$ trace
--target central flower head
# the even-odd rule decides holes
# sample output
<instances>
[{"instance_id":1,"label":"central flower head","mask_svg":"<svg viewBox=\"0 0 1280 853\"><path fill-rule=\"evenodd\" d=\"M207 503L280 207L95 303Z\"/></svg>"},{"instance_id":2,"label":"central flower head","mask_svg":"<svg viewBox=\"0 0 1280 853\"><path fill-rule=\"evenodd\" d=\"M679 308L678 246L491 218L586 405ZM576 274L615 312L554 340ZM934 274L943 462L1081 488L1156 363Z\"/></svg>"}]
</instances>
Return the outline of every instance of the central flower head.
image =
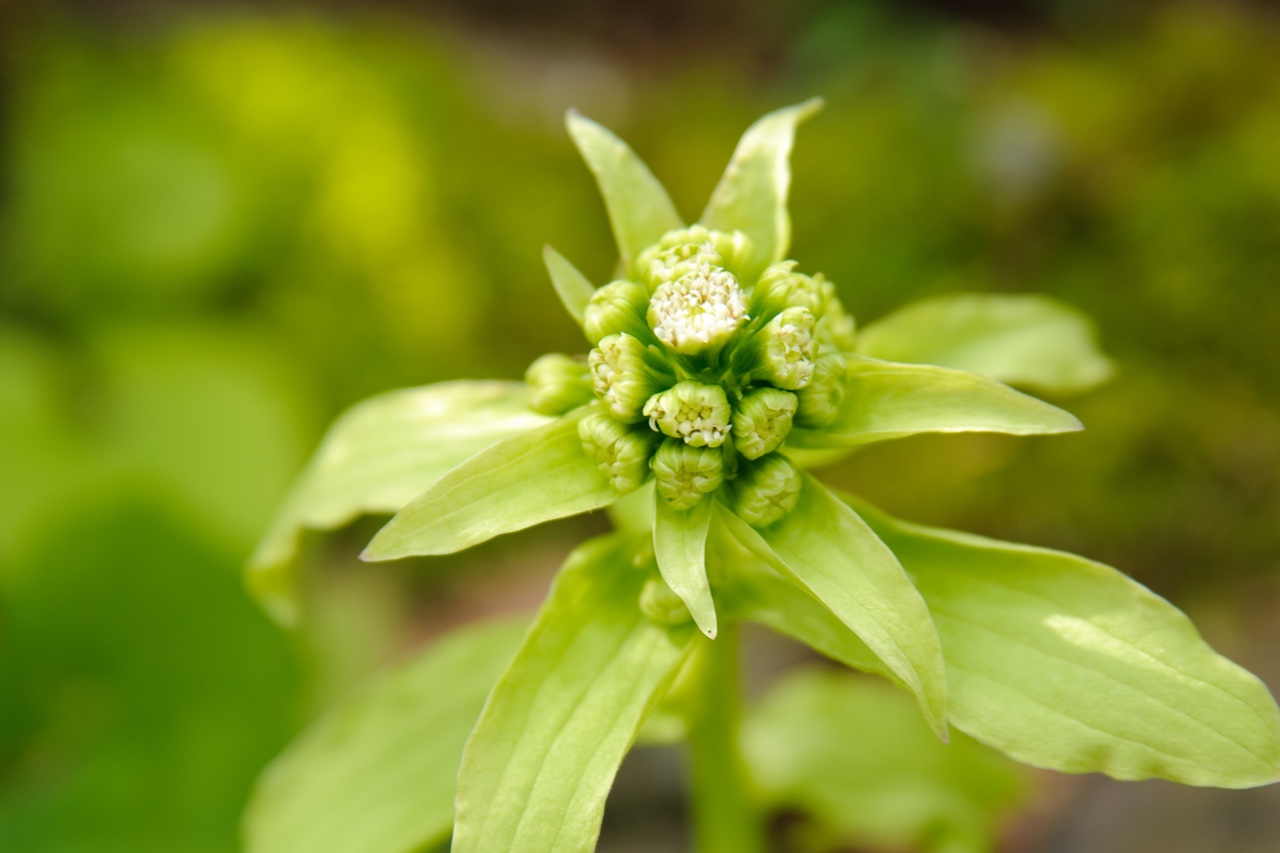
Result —
<instances>
[{"instance_id":1,"label":"central flower head","mask_svg":"<svg viewBox=\"0 0 1280 853\"><path fill-rule=\"evenodd\" d=\"M743 270L751 270L752 245L741 233L727 234L697 226L668 233L637 257L633 278L615 281L595 291L583 309L583 329L595 345L584 364L562 356L529 372L530 381L547 414L560 414L592 394L596 409L579 423L584 448L615 488L625 493L654 478L659 495L677 509L687 510L724 486L723 497L759 526L771 523L793 507L800 481L793 465L781 454L793 425L817 429L833 419L843 391L844 355L852 346L852 324L829 282L795 272L793 260L776 263L743 279Z\"/></svg>"},{"instance_id":2,"label":"central flower head","mask_svg":"<svg viewBox=\"0 0 1280 853\"><path fill-rule=\"evenodd\" d=\"M648 322L655 336L673 352L689 355L718 350L730 340L747 319L746 299L735 277L725 269L705 262L675 265L674 269L682 273L677 279L660 284L652 295L648 312Z\"/></svg>"}]
</instances>

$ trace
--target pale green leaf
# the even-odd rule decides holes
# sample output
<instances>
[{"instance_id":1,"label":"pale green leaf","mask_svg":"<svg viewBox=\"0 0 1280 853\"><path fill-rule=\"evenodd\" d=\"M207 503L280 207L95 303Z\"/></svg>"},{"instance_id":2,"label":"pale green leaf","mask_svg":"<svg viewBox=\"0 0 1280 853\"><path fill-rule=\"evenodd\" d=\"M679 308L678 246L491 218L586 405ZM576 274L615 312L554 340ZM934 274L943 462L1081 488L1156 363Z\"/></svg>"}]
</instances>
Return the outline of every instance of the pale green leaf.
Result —
<instances>
[{"instance_id":1,"label":"pale green leaf","mask_svg":"<svg viewBox=\"0 0 1280 853\"><path fill-rule=\"evenodd\" d=\"M718 527L712 527L713 547L730 562L731 567L716 589L721 612L734 619L756 622L805 644L827 657L859 670L878 674L900 684L889 668L828 608L806 590L780 574L741 545L737 538L749 538L756 534L724 506L718 504L716 516L731 532L731 536L717 535Z\"/></svg>"},{"instance_id":2,"label":"pale green leaf","mask_svg":"<svg viewBox=\"0 0 1280 853\"><path fill-rule=\"evenodd\" d=\"M298 534L303 528L330 529L344 525L362 513L393 513L429 488L442 474L494 443L545 424L550 419L529 410L527 388L523 383L489 381L481 382L451 382L381 394L353 406L334 423L246 566L248 584L266 609L287 625L297 620L296 581L292 568Z\"/></svg>"},{"instance_id":3,"label":"pale green leaf","mask_svg":"<svg viewBox=\"0 0 1280 853\"><path fill-rule=\"evenodd\" d=\"M757 533L744 524L734 531L749 548L824 604L865 643L906 688L916 696L930 725L945 740L947 689L939 638L926 606L894 555L853 510L832 495L819 481L805 473L797 506L778 522Z\"/></svg>"},{"instance_id":4,"label":"pale green leaf","mask_svg":"<svg viewBox=\"0 0 1280 853\"><path fill-rule=\"evenodd\" d=\"M492 686L515 651L529 622L525 618L502 620L469 627L439 641L410 663L387 673L324 715L299 736L261 777L248 807L244 824L246 853L412 853L447 839L452 827L456 776L466 742Z\"/></svg>"},{"instance_id":5,"label":"pale green leaf","mask_svg":"<svg viewBox=\"0 0 1280 853\"><path fill-rule=\"evenodd\" d=\"M665 232L683 227L683 223L666 191L642 161L624 142L603 126L571 110L565 116L568 131L595 177L603 197L624 267L630 268L639 252L658 241Z\"/></svg>"},{"instance_id":6,"label":"pale green leaf","mask_svg":"<svg viewBox=\"0 0 1280 853\"><path fill-rule=\"evenodd\" d=\"M585 410L579 410L550 423L497 443L441 477L429 490L405 506L374 538L361 557L368 560L385 560L417 555L436 555L456 552L503 534L521 530L540 523L601 508L620 497L583 450L577 426Z\"/></svg>"},{"instance_id":7,"label":"pale green leaf","mask_svg":"<svg viewBox=\"0 0 1280 853\"><path fill-rule=\"evenodd\" d=\"M900 522L858 503L859 509L908 568L929 605L942 638L948 670L952 720L960 729L1026 763L1069 772L1101 771L1119 779L1163 778L1191 785L1246 787L1280 781L1280 711L1265 686L1251 674L1212 651L1181 611L1114 569L1074 555Z\"/></svg>"},{"instance_id":8,"label":"pale green leaf","mask_svg":"<svg viewBox=\"0 0 1280 853\"><path fill-rule=\"evenodd\" d=\"M530 853L591 851L598 836L605 800L617 770L644 719L674 677L697 635L690 623L676 628L651 623L641 614L637 602L647 575L630 564L638 538L618 535L592 541L576 550L559 574L532 630L490 697L466 749L459 778L453 853Z\"/></svg>"},{"instance_id":9,"label":"pale green leaf","mask_svg":"<svg viewBox=\"0 0 1280 853\"><path fill-rule=\"evenodd\" d=\"M744 754L763 797L775 809L798 809L812 816L837 846L985 853L993 848L999 816L1017 804L1027 789L1022 775L1012 762L960 734L947 745L940 744L913 709L909 697L885 685L836 671L813 668L787 676L745 718L743 733Z\"/></svg>"},{"instance_id":10,"label":"pale green leaf","mask_svg":"<svg viewBox=\"0 0 1280 853\"><path fill-rule=\"evenodd\" d=\"M888 361L930 364L983 374L1005 383L1059 393L1078 393L1102 383L1112 375L1113 365L1098 347L1089 317L1062 302L1040 295L960 294L918 301L860 330L856 347L861 354Z\"/></svg>"},{"instance_id":11,"label":"pale green leaf","mask_svg":"<svg viewBox=\"0 0 1280 853\"><path fill-rule=\"evenodd\" d=\"M556 292L567 311L580 326L583 322L585 307L596 290L593 284L570 262L550 246L544 246L543 252L544 262Z\"/></svg>"},{"instance_id":12,"label":"pale green leaf","mask_svg":"<svg viewBox=\"0 0 1280 853\"><path fill-rule=\"evenodd\" d=\"M706 498L688 510L679 510L655 492L653 536L655 557L661 574L666 583L686 605L699 628L709 637L714 639L717 631L716 612L707 575L706 558L706 543L713 502Z\"/></svg>"},{"instance_id":13,"label":"pale green leaf","mask_svg":"<svg viewBox=\"0 0 1280 853\"><path fill-rule=\"evenodd\" d=\"M994 432L1022 435L1063 433L1084 428L1072 414L979 374L927 365L895 363L850 356L845 392L836 421L821 431L795 429L788 437L788 443L801 447L850 447L923 433Z\"/></svg>"},{"instance_id":14,"label":"pale green leaf","mask_svg":"<svg viewBox=\"0 0 1280 853\"><path fill-rule=\"evenodd\" d=\"M755 251L752 268L743 278L750 283L767 265L784 259L789 249L791 225L787 202L791 179L789 160L797 125L817 112L822 106L822 99L815 98L802 103L774 111L757 120L743 135L700 220L708 228L724 231L740 230L752 240Z\"/></svg>"}]
</instances>

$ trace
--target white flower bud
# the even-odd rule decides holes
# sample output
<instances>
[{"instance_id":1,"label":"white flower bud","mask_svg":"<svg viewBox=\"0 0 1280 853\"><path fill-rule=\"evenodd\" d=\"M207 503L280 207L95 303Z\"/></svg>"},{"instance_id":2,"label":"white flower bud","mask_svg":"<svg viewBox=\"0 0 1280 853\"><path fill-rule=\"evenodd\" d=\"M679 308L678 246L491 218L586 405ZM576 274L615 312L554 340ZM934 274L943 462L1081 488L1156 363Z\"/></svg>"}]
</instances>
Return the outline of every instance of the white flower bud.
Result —
<instances>
[{"instance_id":1,"label":"white flower bud","mask_svg":"<svg viewBox=\"0 0 1280 853\"><path fill-rule=\"evenodd\" d=\"M659 495L680 510L689 509L698 503L708 494L715 491L724 481L724 466L722 454L719 449L693 447L679 440L668 438L662 442L650 462L656 481L656 488Z\"/></svg>"},{"instance_id":2,"label":"white flower bud","mask_svg":"<svg viewBox=\"0 0 1280 853\"><path fill-rule=\"evenodd\" d=\"M821 357L815 362L812 380L809 385L797 392L799 405L795 420L798 425L810 428L819 428L828 426L836 420L845 391L846 360L842 355L832 354Z\"/></svg>"},{"instance_id":3,"label":"white flower bud","mask_svg":"<svg viewBox=\"0 0 1280 853\"><path fill-rule=\"evenodd\" d=\"M584 310L583 327L588 340L595 344L607 336L623 332L636 336L647 334L647 327L645 318L650 293L642 286L631 281L619 280L606 285L595 291Z\"/></svg>"},{"instance_id":4,"label":"white flower bud","mask_svg":"<svg viewBox=\"0 0 1280 853\"><path fill-rule=\"evenodd\" d=\"M709 386L693 381L682 381L670 389L649 398L642 412L648 418L651 428L673 438L678 438L695 447L718 447L725 441L731 428L731 410L726 394L720 386Z\"/></svg>"},{"instance_id":5,"label":"white flower bud","mask_svg":"<svg viewBox=\"0 0 1280 853\"><path fill-rule=\"evenodd\" d=\"M789 431L799 403L795 394L777 389L764 387L749 391L738 404L732 419L735 449L748 459L756 459L779 448Z\"/></svg>"},{"instance_id":6,"label":"white flower bud","mask_svg":"<svg viewBox=\"0 0 1280 853\"><path fill-rule=\"evenodd\" d=\"M588 456L595 461L612 486L624 494L635 490L647 480L650 473L649 461L659 438L649 430L642 428L632 428L603 413L593 413L583 418L579 423L579 437Z\"/></svg>"},{"instance_id":7,"label":"white flower bud","mask_svg":"<svg viewBox=\"0 0 1280 853\"><path fill-rule=\"evenodd\" d=\"M525 379L531 390L530 406L533 410L542 414L557 416L594 400L589 368L585 360L561 354L547 354L534 361L525 372Z\"/></svg>"},{"instance_id":8,"label":"white flower bud","mask_svg":"<svg viewBox=\"0 0 1280 853\"><path fill-rule=\"evenodd\" d=\"M813 314L805 308L788 308L770 321L752 340L757 361L752 370L753 375L778 387L789 390L797 390L808 385L812 378L814 360L818 347L814 339L815 321Z\"/></svg>"},{"instance_id":9,"label":"white flower bud","mask_svg":"<svg viewBox=\"0 0 1280 853\"><path fill-rule=\"evenodd\" d=\"M688 355L717 350L730 339L747 318L745 299L736 279L724 269L708 264L699 264L675 281L663 283L653 293L648 312L648 322L657 338L675 352Z\"/></svg>"},{"instance_id":10,"label":"white flower bud","mask_svg":"<svg viewBox=\"0 0 1280 853\"><path fill-rule=\"evenodd\" d=\"M674 379L661 371L658 360L641 341L623 332L603 338L587 357L595 393L605 404L611 414L621 421L634 422L642 420L644 405L651 396L669 386Z\"/></svg>"},{"instance_id":11,"label":"white flower bud","mask_svg":"<svg viewBox=\"0 0 1280 853\"><path fill-rule=\"evenodd\" d=\"M741 467L731 489L731 499L734 512L745 521L755 527L765 527L778 521L794 508L798 500L802 483L800 474L791 462L779 454L770 454Z\"/></svg>"}]
</instances>

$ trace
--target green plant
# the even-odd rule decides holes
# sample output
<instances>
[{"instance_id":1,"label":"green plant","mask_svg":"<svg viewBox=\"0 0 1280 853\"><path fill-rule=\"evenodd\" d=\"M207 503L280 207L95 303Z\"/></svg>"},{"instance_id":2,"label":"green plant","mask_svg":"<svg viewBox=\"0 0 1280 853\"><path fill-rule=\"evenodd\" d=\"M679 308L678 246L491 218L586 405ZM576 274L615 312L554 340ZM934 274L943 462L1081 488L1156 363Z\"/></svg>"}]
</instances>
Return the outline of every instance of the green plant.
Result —
<instances>
[{"instance_id":1,"label":"green plant","mask_svg":"<svg viewBox=\"0 0 1280 853\"><path fill-rule=\"evenodd\" d=\"M626 145L596 123L570 113L568 129L600 185L620 251L619 279L598 289L551 248L545 259L557 293L593 345L588 358L547 355L530 366L526 383L457 382L385 394L356 406L333 427L250 564L249 583L267 607L285 622L297 619L292 558L299 529L337 527L360 513L396 512L364 553L371 560L451 553L544 521L608 507L617 530L574 551L530 628L508 622L469 628L372 687L313 728L264 776L246 823L251 850L410 851L451 837L454 851L591 850L616 770L636 738L687 739L699 850L763 850L761 806L796 804L820 818L840 812L819 785L776 785L778 775L805 779L805 733L836 726L856 694L800 679L749 726L746 767L739 730L737 625L757 621L855 669L882 675L912 696L933 733L945 742L950 725L1024 763L1066 771L1230 787L1266 784L1280 777L1280 711L1259 680L1212 651L1177 609L1111 568L1068 554L906 523L825 486L806 469L869 443L929 432L1061 433L1081 429L1073 415L1001 383L1000 379L1061 394L1091 388L1110 373L1083 317L1054 301L1033 297L958 296L913 305L857 333L833 286L789 262L788 163L796 126L818 108L811 102L770 113L747 130L699 223L687 227L654 177ZM915 839L939 849L982 849L982 833L956 817L940 835Z\"/></svg>"}]
</instances>

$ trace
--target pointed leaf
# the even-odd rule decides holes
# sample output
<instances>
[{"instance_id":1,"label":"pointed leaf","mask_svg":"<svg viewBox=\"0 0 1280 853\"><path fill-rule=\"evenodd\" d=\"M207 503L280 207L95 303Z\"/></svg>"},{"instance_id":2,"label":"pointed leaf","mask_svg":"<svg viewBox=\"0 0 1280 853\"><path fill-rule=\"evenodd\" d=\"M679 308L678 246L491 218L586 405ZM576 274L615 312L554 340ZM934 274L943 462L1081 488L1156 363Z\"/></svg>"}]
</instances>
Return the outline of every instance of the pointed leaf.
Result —
<instances>
[{"instance_id":1,"label":"pointed leaf","mask_svg":"<svg viewBox=\"0 0 1280 853\"><path fill-rule=\"evenodd\" d=\"M332 426L246 566L248 584L270 614L288 625L297 619L296 582L292 568L298 534L303 528L330 529L342 526L363 513L393 513L430 487L443 473L496 442L547 423L549 419L528 409L528 389L523 383L488 381L484 382L452 382L390 392L366 400L349 409Z\"/></svg>"},{"instance_id":2,"label":"pointed leaf","mask_svg":"<svg viewBox=\"0 0 1280 853\"><path fill-rule=\"evenodd\" d=\"M822 602L857 635L919 701L925 717L941 738L946 738L946 683L939 639L927 608L893 553L850 508L835 497L816 479L805 473L799 502L782 520L758 532L744 524L734 531L748 548Z\"/></svg>"},{"instance_id":3,"label":"pointed leaf","mask_svg":"<svg viewBox=\"0 0 1280 853\"><path fill-rule=\"evenodd\" d=\"M544 246L543 252L544 262L556 292L567 311L580 326L583 322L585 307L596 290L593 284L570 262L550 246Z\"/></svg>"},{"instance_id":4,"label":"pointed leaf","mask_svg":"<svg viewBox=\"0 0 1280 853\"><path fill-rule=\"evenodd\" d=\"M647 575L631 566L631 557L639 543L635 537L615 535L588 542L574 553L560 573L529 635L491 695L465 751L459 778L453 853L527 853L593 851L607 795L617 770L648 711L665 692L697 635L690 623L676 628L654 624L641 615L637 602Z\"/></svg>"},{"instance_id":5,"label":"pointed leaf","mask_svg":"<svg viewBox=\"0 0 1280 853\"><path fill-rule=\"evenodd\" d=\"M605 203L624 268L630 268L638 253L656 242L665 232L683 227L683 223L666 191L641 160L624 142L603 126L571 110L566 115L567 128L585 161L595 176Z\"/></svg>"},{"instance_id":6,"label":"pointed leaf","mask_svg":"<svg viewBox=\"0 0 1280 853\"><path fill-rule=\"evenodd\" d=\"M791 179L789 160L797 125L817 112L822 106L822 99L814 99L769 113L755 122L742 137L700 220L708 228L724 231L741 230L753 241L755 251L752 272L743 276L749 283L767 266L784 258L789 249L791 230L787 201Z\"/></svg>"},{"instance_id":7,"label":"pointed leaf","mask_svg":"<svg viewBox=\"0 0 1280 853\"><path fill-rule=\"evenodd\" d=\"M978 374L926 365L902 364L850 356L845 393L836 422L820 431L796 429L788 437L788 443L801 447L850 447L922 433L993 432L1023 435L1063 433L1084 428L1072 414Z\"/></svg>"},{"instance_id":8,"label":"pointed leaf","mask_svg":"<svg viewBox=\"0 0 1280 853\"><path fill-rule=\"evenodd\" d=\"M1182 612L1115 569L1069 554L897 521L858 502L859 509L912 574L934 613L946 653L953 720L960 729L1026 763L1068 772L1100 771L1119 779L1163 778L1187 784L1236 788L1266 784L1280 779L1280 711L1264 685L1254 676L1212 651Z\"/></svg>"},{"instance_id":9,"label":"pointed leaf","mask_svg":"<svg viewBox=\"0 0 1280 853\"><path fill-rule=\"evenodd\" d=\"M678 510L655 492L654 499L655 517L653 531L654 551L659 570L665 582L685 603L699 628L709 637L714 639L717 631L716 612L707 575L706 560L706 543L713 501L706 498L688 510Z\"/></svg>"},{"instance_id":10,"label":"pointed leaf","mask_svg":"<svg viewBox=\"0 0 1280 853\"><path fill-rule=\"evenodd\" d=\"M1114 372L1111 362L1097 347L1093 326L1087 316L1062 302L1039 295L961 294L918 301L860 330L856 347L861 354L888 361L922 363L980 373L1005 383L1059 393L1082 392L1103 382Z\"/></svg>"},{"instance_id":11,"label":"pointed leaf","mask_svg":"<svg viewBox=\"0 0 1280 853\"><path fill-rule=\"evenodd\" d=\"M331 710L304 731L261 777L248 807L245 823L246 853L410 853L444 841L451 831L457 772L467 738L481 712L486 696L517 648L529 622L523 617L474 625L442 639L408 664L388 672Z\"/></svg>"},{"instance_id":12,"label":"pointed leaf","mask_svg":"<svg viewBox=\"0 0 1280 853\"><path fill-rule=\"evenodd\" d=\"M713 548L732 559L732 568L717 588L720 611L735 619L755 622L807 645L829 658L861 671L878 674L901 685L892 672L835 614L805 589L781 575L740 545L736 538L722 535L716 539ZM740 536L749 536L755 533L734 515L724 505L718 505L716 516L728 527L732 526Z\"/></svg>"},{"instance_id":13,"label":"pointed leaf","mask_svg":"<svg viewBox=\"0 0 1280 853\"><path fill-rule=\"evenodd\" d=\"M595 462L585 455L578 433L578 423L585 409L496 444L444 475L425 493L403 508L374 538L361 558L369 560L384 560L416 555L451 554L496 537L544 522L602 508L620 496L599 471Z\"/></svg>"},{"instance_id":14,"label":"pointed leaf","mask_svg":"<svg viewBox=\"0 0 1280 853\"><path fill-rule=\"evenodd\" d=\"M947 745L940 744L912 710L909 697L885 685L828 669L811 668L787 675L746 718L743 729L744 754L767 803L776 810L801 809L846 845L864 848L983 853L995 848L997 820L1024 797L1027 785L1016 764L960 734Z\"/></svg>"}]
</instances>

